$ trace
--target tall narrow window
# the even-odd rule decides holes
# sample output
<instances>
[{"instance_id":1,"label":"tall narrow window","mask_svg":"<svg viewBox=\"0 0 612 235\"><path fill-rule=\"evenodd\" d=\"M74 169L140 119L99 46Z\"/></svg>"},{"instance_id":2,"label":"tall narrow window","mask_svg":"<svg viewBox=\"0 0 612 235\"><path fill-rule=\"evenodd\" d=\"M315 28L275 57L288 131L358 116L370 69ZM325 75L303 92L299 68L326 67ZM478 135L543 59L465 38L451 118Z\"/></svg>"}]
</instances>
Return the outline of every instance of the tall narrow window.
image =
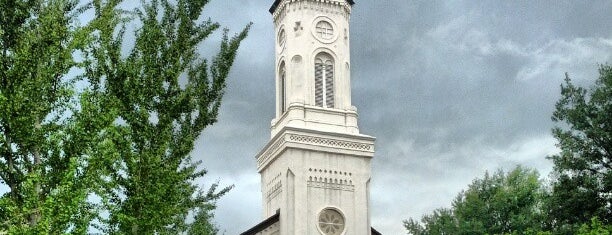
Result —
<instances>
[{"instance_id":1,"label":"tall narrow window","mask_svg":"<svg viewBox=\"0 0 612 235\"><path fill-rule=\"evenodd\" d=\"M282 62L279 73L279 99L280 105L279 103L280 109L280 114L282 115L286 110L286 71L284 62Z\"/></svg>"},{"instance_id":2,"label":"tall narrow window","mask_svg":"<svg viewBox=\"0 0 612 235\"><path fill-rule=\"evenodd\" d=\"M315 63L315 105L321 107L330 108L334 108L334 66L333 59L327 53L322 53L316 56Z\"/></svg>"}]
</instances>

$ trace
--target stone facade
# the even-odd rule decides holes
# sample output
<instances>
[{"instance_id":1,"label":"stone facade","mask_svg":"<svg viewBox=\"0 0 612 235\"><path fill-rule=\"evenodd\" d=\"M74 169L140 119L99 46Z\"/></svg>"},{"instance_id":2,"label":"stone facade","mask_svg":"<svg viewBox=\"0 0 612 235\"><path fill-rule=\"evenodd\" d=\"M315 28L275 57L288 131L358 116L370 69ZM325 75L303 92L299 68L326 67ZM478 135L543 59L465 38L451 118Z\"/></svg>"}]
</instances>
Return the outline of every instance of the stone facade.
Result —
<instances>
[{"instance_id":1,"label":"stone facade","mask_svg":"<svg viewBox=\"0 0 612 235\"><path fill-rule=\"evenodd\" d=\"M358 133L356 108L351 105L350 72L350 58L349 19L351 6L346 0L281 0L273 15L276 35L276 88L277 92L276 107L276 117L272 122L272 136L276 135L285 126L324 130L336 132ZM322 55L330 57L334 72L334 79L333 90L334 94L333 109L316 106L315 57ZM316 25L322 22L327 22L331 28L325 36L321 37ZM281 82L284 76L285 82Z\"/></svg>"},{"instance_id":2,"label":"stone facade","mask_svg":"<svg viewBox=\"0 0 612 235\"><path fill-rule=\"evenodd\" d=\"M373 137L360 134L357 122L357 109L351 104L349 20L353 1L341 0L276 0L271 10L276 31L276 114L271 124L271 140L256 157L258 171L261 176L263 207L263 218L279 217L278 222L255 234L308 235L320 234L327 235L371 235L373 230L370 225L369 204L370 164L375 150Z\"/></svg>"}]
</instances>

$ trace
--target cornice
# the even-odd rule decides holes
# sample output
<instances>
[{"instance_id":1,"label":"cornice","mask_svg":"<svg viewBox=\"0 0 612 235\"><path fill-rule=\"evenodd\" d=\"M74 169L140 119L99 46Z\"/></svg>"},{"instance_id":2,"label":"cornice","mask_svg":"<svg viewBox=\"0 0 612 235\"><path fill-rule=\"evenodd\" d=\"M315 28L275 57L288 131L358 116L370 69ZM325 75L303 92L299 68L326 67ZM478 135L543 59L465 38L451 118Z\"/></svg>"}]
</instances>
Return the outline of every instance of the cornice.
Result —
<instances>
[{"instance_id":1,"label":"cornice","mask_svg":"<svg viewBox=\"0 0 612 235\"><path fill-rule=\"evenodd\" d=\"M297 4L290 9L296 10L294 8L303 9L322 9L319 7L326 5L329 7L336 7L340 9L329 11L331 13L335 12L343 15L347 20L351 12L351 8L354 3L353 1L345 1L323 0L277 0L278 4L274 7L274 11L271 11L273 19L276 24L279 20L282 20L289 10L287 9L290 5Z\"/></svg>"},{"instance_id":2,"label":"cornice","mask_svg":"<svg viewBox=\"0 0 612 235\"><path fill-rule=\"evenodd\" d=\"M275 1L271 7L270 7L269 11L271 14L275 14L274 13L278 7L282 0L275 0ZM347 3L351 5L351 6L355 4L356 3L352 0L346 0Z\"/></svg>"},{"instance_id":3,"label":"cornice","mask_svg":"<svg viewBox=\"0 0 612 235\"><path fill-rule=\"evenodd\" d=\"M375 150L374 142L376 138L365 135L356 135L328 132L306 129L288 127L284 127L260 152L256 157L258 170L260 172L265 168L287 149L302 149L310 151L314 151L325 152L369 158L373 157Z\"/></svg>"}]
</instances>

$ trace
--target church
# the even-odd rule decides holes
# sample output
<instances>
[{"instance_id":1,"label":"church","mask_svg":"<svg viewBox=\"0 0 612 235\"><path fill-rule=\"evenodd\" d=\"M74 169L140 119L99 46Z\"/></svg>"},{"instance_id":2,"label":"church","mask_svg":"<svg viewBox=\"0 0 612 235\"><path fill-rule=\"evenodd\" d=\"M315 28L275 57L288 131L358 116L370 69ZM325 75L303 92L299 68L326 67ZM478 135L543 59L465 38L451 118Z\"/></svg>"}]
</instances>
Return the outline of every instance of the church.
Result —
<instances>
[{"instance_id":1,"label":"church","mask_svg":"<svg viewBox=\"0 0 612 235\"><path fill-rule=\"evenodd\" d=\"M256 155L257 169L261 177L261 186L263 209L263 221L241 235L376 235L380 233L373 229L370 220L370 201L371 161L375 153L374 137L359 133L357 108L351 104L350 22L351 11L355 2L351 0L275 0L270 8L275 28L275 58L276 114L271 123L271 138L265 147Z\"/></svg>"}]
</instances>

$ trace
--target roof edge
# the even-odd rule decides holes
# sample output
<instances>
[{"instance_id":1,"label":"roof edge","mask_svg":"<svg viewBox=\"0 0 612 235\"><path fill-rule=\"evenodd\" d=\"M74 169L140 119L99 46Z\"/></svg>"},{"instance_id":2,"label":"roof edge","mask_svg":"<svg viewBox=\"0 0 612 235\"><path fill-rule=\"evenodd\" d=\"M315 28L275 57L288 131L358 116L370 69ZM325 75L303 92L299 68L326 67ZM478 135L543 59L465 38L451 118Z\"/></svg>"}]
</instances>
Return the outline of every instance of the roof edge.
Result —
<instances>
[{"instance_id":1,"label":"roof edge","mask_svg":"<svg viewBox=\"0 0 612 235\"><path fill-rule=\"evenodd\" d=\"M275 223L280 221L280 210L277 210L276 214L267 219L263 221L257 225L246 231L240 234L241 235L254 235L264 230Z\"/></svg>"},{"instance_id":2,"label":"roof edge","mask_svg":"<svg viewBox=\"0 0 612 235\"><path fill-rule=\"evenodd\" d=\"M272 6L270 7L269 11L272 15L274 13L282 0L275 0ZM351 6L355 4L354 0L346 0Z\"/></svg>"},{"instance_id":3,"label":"roof edge","mask_svg":"<svg viewBox=\"0 0 612 235\"><path fill-rule=\"evenodd\" d=\"M260 223L252 228L240 234L241 235L254 235L264 230L275 223L280 221L280 209L276 211L276 214L265 220ZM370 227L372 235L382 235L382 234L372 227Z\"/></svg>"}]
</instances>

